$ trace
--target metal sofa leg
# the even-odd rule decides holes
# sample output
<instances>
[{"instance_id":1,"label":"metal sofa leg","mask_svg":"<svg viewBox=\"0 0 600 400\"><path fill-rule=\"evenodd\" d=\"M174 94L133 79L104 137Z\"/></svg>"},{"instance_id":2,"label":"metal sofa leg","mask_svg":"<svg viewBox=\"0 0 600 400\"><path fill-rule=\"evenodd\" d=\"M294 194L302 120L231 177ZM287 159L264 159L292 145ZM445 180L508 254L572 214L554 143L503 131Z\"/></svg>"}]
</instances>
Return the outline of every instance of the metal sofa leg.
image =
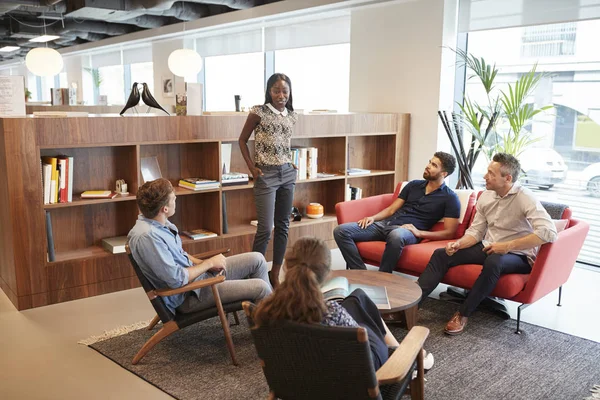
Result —
<instances>
[{"instance_id":1,"label":"metal sofa leg","mask_svg":"<svg viewBox=\"0 0 600 400\"><path fill-rule=\"evenodd\" d=\"M563 305L561 305L562 289L562 284L559 288L559 290L558 301L557 306L561 307Z\"/></svg>"},{"instance_id":2,"label":"metal sofa leg","mask_svg":"<svg viewBox=\"0 0 600 400\"><path fill-rule=\"evenodd\" d=\"M517 327L515 333L516 334L520 334L522 333L520 329L520 323L521 315L521 311L528 307L531 304L522 304L518 307L517 312Z\"/></svg>"}]
</instances>

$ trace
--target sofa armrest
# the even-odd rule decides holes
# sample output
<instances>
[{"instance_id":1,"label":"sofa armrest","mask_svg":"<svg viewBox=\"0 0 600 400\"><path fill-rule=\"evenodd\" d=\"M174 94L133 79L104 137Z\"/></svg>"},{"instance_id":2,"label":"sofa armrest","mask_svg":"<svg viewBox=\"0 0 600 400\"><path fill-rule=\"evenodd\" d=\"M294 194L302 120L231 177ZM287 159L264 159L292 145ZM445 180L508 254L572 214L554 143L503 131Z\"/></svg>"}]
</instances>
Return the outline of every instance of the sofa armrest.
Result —
<instances>
[{"instance_id":1,"label":"sofa armrest","mask_svg":"<svg viewBox=\"0 0 600 400\"><path fill-rule=\"evenodd\" d=\"M356 222L361 219L375 214L387 207L393 202L393 194L389 194L377 195L357 200L342 202L336 204L336 213L338 224L350 222Z\"/></svg>"},{"instance_id":2,"label":"sofa armrest","mask_svg":"<svg viewBox=\"0 0 600 400\"><path fill-rule=\"evenodd\" d=\"M511 300L529 304L534 302L561 286L567 281L574 266L589 230L589 224L584 221L580 221L575 219L571 219L568 228L558 234L558 237L555 242L542 245L539 251L524 291Z\"/></svg>"}]
</instances>

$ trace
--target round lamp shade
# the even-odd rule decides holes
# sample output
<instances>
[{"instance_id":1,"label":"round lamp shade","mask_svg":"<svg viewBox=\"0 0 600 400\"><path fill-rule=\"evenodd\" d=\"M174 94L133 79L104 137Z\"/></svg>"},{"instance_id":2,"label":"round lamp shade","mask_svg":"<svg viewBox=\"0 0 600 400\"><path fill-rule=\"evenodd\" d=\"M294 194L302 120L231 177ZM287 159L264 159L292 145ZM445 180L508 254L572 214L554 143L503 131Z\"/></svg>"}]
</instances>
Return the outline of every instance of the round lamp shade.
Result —
<instances>
[{"instance_id":1,"label":"round lamp shade","mask_svg":"<svg viewBox=\"0 0 600 400\"><path fill-rule=\"evenodd\" d=\"M63 59L60 53L58 53L55 49L42 47L32 49L28 52L25 59L28 70L35 75L42 76L54 76L60 73L63 68Z\"/></svg>"},{"instance_id":2,"label":"round lamp shade","mask_svg":"<svg viewBox=\"0 0 600 400\"><path fill-rule=\"evenodd\" d=\"M168 59L168 66L171 72L176 75L182 77L190 77L198 74L202 68L202 58L196 51L189 49L178 49L171 53Z\"/></svg>"}]
</instances>

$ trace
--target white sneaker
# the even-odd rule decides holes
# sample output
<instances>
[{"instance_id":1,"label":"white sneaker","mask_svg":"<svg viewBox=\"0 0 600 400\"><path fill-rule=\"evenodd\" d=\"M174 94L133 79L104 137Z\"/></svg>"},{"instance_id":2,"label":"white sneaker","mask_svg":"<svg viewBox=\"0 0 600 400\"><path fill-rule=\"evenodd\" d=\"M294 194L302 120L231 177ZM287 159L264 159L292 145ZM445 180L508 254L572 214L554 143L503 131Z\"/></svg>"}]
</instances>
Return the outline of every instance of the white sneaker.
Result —
<instances>
[{"instance_id":1,"label":"white sneaker","mask_svg":"<svg viewBox=\"0 0 600 400\"><path fill-rule=\"evenodd\" d=\"M424 358L424 363L423 361L424 369L424 370L428 370L432 368L434 364L434 357L432 353L426 352L426 356Z\"/></svg>"}]
</instances>

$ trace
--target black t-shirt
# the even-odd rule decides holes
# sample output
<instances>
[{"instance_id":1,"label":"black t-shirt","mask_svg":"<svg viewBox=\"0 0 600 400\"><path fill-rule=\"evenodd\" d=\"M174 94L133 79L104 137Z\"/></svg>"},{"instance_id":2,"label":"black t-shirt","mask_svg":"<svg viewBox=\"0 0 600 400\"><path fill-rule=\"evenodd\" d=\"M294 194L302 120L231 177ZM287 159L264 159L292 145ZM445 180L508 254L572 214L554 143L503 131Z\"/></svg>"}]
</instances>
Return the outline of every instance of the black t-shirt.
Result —
<instances>
[{"instance_id":1,"label":"black t-shirt","mask_svg":"<svg viewBox=\"0 0 600 400\"><path fill-rule=\"evenodd\" d=\"M401 191L398 197L406 201L401 208L397 210L395 214L384 221L389 225L394 225L413 224L418 230L430 230L434 224L443 218L459 218L460 214L460 202L456 194L444 184L434 191L425 195L427 180L412 180Z\"/></svg>"}]
</instances>

